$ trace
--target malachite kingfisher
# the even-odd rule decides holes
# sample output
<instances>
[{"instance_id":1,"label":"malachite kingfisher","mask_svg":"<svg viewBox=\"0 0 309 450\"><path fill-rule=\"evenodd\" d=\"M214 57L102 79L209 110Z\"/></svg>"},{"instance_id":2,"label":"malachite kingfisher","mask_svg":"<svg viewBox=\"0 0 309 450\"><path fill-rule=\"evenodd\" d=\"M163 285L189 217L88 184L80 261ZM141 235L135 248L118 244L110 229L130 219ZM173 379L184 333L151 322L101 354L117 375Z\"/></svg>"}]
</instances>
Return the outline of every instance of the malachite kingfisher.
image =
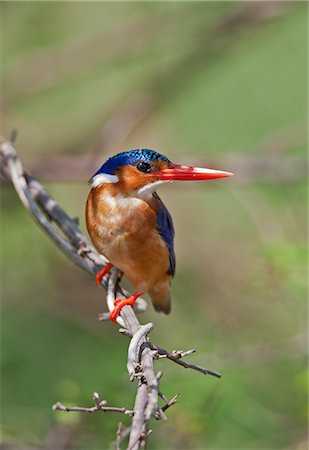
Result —
<instances>
[{"instance_id":1,"label":"malachite kingfisher","mask_svg":"<svg viewBox=\"0 0 309 450\"><path fill-rule=\"evenodd\" d=\"M147 292L150 296L155 310L169 314L171 307L170 291L171 279L175 273L174 232L173 222L170 214L155 190L162 184L176 180L205 180L228 177L233 174L224 171L174 164L165 156L155 151L147 149L138 149L120 153L108 159L92 177L89 181L91 188L86 205L86 223L89 234L96 249L110 261L97 275L97 284L114 265L129 279L136 291L134 295L124 300L116 300L115 307L110 316L114 322L124 304L133 306L136 299L141 295Z\"/></svg>"}]
</instances>

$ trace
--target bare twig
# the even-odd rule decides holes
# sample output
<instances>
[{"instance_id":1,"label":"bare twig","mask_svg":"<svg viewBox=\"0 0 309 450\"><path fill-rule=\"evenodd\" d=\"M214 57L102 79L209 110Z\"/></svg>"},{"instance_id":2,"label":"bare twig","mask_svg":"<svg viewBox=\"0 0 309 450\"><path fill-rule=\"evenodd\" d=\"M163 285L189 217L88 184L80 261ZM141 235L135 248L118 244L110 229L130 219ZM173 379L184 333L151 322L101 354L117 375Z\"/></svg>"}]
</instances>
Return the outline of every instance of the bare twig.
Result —
<instances>
[{"instance_id":1,"label":"bare twig","mask_svg":"<svg viewBox=\"0 0 309 450\"><path fill-rule=\"evenodd\" d=\"M152 328L152 324L141 325L133 309L129 306L124 306L116 322L123 327L121 331L131 337L128 355L128 369L131 374L135 371L137 363L140 371L134 410L130 410L124 407L110 407L95 393L93 397L95 405L91 407L68 407L56 402L53 409L63 411L94 412L98 411L123 413L132 417L129 440L128 449L133 450L146 447L147 439L149 435L148 426L149 419L153 416L157 419L165 418L164 411L177 402L177 396L167 402L161 409L158 404L159 383L162 373L156 374L154 368L154 359L165 357L185 367L218 377L221 377L218 373L202 367L184 362L181 358L193 352L193 350L170 353L154 345L149 343L147 335ZM46 191L42 185L25 171L12 143L0 138L0 168L1 175L13 184L21 201L34 219L59 249L77 265L92 275L98 272L108 261L96 251L81 232L75 218L69 217L66 213ZM104 277L101 283L107 292L107 303L109 311L113 310L115 298L120 298L131 295L119 286L119 273L117 269L113 268L109 277ZM139 298L137 304L139 309L145 310L146 304L145 300ZM119 447L119 433L117 431L117 446Z\"/></svg>"},{"instance_id":2,"label":"bare twig","mask_svg":"<svg viewBox=\"0 0 309 450\"><path fill-rule=\"evenodd\" d=\"M98 411L107 412L122 413L126 415L133 416L135 412L124 407L112 407L106 406L107 402L100 399L97 393L94 393L93 397L95 405L91 407L80 407L76 406L72 407L68 407L59 402L53 405L53 410L63 411L70 412L85 412L92 413Z\"/></svg>"},{"instance_id":3,"label":"bare twig","mask_svg":"<svg viewBox=\"0 0 309 450\"><path fill-rule=\"evenodd\" d=\"M200 372L206 375L211 375L220 379L222 375L217 372L210 369L205 368L198 365L188 363L180 359L197 351L195 349L185 350L187 351L181 350L174 350L170 352L162 348L155 345L148 341L149 346L154 352L153 354L156 359L166 358L184 367L185 368L189 368ZM124 328L120 328L119 331L122 334L132 337L132 336L128 330ZM158 378L158 373L157 376Z\"/></svg>"},{"instance_id":4,"label":"bare twig","mask_svg":"<svg viewBox=\"0 0 309 450\"><path fill-rule=\"evenodd\" d=\"M123 423L119 422L116 433L116 440L115 445L116 443L116 450L120 450L121 436L122 428L122 424Z\"/></svg>"},{"instance_id":5,"label":"bare twig","mask_svg":"<svg viewBox=\"0 0 309 450\"><path fill-rule=\"evenodd\" d=\"M131 431L131 427L124 427L122 423L120 422L118 425L117 431L116 434L116 440L111 444L111 448L116 448L116 450L120 450L120 446L121 442L129 436Z\"/></svg>"},{"instance_id":6,"label":"bare twig","mask_svg":"<svg viewBox=\"0 0 309 450\"><path fill-rule=\"evenodd\" d=\"M175 404L176 404L177 401L179 396L179 393L177 394L161 408L163 412L167 410L169 408Z\"/></svg>"},{"instance_id":7,"label":"bare twig","mask_svg":"<svg viewBox=\"0 0 309 450\"><path fill-rule=\"evenodd\" d=\"M151 349L156 352L158 357L164 357L182 366L182 367L191 369L202 373L206 375L211 375L218 378L221 378L221 374L215 371L193 364L185 362L181 358L186 355L195 352L195 350L183 351L177 351L169 352L151 343L149 343Z\"/></svg>"}]
</instances>

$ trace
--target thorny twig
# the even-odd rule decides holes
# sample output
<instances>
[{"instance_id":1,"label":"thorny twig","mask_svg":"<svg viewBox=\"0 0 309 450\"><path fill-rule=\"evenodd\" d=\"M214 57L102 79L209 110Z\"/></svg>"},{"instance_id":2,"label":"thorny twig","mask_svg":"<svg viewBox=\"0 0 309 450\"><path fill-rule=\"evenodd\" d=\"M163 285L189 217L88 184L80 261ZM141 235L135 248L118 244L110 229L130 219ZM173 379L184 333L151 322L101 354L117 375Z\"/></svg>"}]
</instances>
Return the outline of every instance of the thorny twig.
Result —
<instances>
[{"instance_id":1,"label":"thorny twig","mask_svg":"<svg viewBox=\"0 0 309 450\"><path fill-rule=\"evenodd\" d=\"M177 401L177 396L166 402L162 408L158 407L159 383L162 373L155 374L153 362L160 357L165 357L186 368L190 368L212 376L221 377L218 373L195 365L184 362L181 358L193 352L168 352L150 343L147 335L152 328L152 324L141 325L133 309L129 306L125 306L121 311L120 316L117 321L124 329L126 334L132 338L129 348L128 363L128 369L131 375L138 379L138 387L133 411L125 408L107 406L105 401L100 400L98 394L94 394L95 405L91 407L66 407L59 402L54 405L54 410L89 412L94 412L98 411L123 413L132 417L132 424L128 429L129 438L128 449L133 450L145 447L149 433L148 426L149 420L152 416L158 419L166 418L164 412ZM71 218L46 191L42 185L33 177L25 171L12 143L0 138L0 171L2 176L14 185L20 199L33 218L60 250L77 265L91 274L96 274L108 261L94 249L79 229L76 219ZM113 268L110 277L104 277L101 283L107 292L107 302L109 310L113 310L115 298L130 295L119 286L119 274L117 269ZM146 305L145 300L138 299L137 304L139 309L144 310ZM118 428L117 435L117 445L119 448L120 432Z\"/></svg>"}]
</instances>

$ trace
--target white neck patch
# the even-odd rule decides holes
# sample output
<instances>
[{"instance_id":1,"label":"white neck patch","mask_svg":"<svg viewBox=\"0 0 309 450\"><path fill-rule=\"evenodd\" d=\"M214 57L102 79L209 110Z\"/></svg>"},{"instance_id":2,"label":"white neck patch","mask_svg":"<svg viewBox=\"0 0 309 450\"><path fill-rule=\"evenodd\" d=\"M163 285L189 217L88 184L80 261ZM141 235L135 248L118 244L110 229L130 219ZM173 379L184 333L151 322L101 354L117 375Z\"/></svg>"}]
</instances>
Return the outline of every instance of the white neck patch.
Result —
<instances>
[{"instance_id":1,"label":"white neck patch","mask_svg":"<svg viewBox=\"0 0 309 450\"><path fill-rule=\"evenodd\" d=\"M136 191L141 198L145 197L144 198L150 197L159 185L164 184L170 182L170 180L160 180L153 182L146 185Z\"/></svg>"},{"instance_id":2,"label":"white neck patch","mask_svg":"<svg viewBox=\"0 0 309 450\"><path fill-rule=\"evenodd\" d=\"M118 176L110 174L103 173L95 175L93 178L92 178L90 183L92 188L95 188L102 184L107 183L117 183L119 180Z\"/></svg>"}]
</instances>

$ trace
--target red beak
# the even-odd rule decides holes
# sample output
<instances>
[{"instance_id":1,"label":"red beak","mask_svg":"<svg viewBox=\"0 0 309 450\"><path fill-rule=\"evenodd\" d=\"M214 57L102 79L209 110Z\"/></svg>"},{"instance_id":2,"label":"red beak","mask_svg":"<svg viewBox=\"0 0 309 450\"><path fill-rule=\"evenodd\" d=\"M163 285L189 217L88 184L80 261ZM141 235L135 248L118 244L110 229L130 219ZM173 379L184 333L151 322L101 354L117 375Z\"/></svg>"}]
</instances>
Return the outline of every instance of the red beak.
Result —
<instances>
[{"instance_id":1,"label":"red beak","mask_svg":"<svg viewBox=\"0 0 309 450\"><path fill-rule=\"evenodd\" d=\"M206 180L220 178L228 177L233 175L233 173L217 170L205 168L201 168L192 166L186 166L182 165L172 164L169 168L159 171L155 173L159 178L161 180L192 180L190 181L199 180Z\"/></svg>"}]
</instances>

